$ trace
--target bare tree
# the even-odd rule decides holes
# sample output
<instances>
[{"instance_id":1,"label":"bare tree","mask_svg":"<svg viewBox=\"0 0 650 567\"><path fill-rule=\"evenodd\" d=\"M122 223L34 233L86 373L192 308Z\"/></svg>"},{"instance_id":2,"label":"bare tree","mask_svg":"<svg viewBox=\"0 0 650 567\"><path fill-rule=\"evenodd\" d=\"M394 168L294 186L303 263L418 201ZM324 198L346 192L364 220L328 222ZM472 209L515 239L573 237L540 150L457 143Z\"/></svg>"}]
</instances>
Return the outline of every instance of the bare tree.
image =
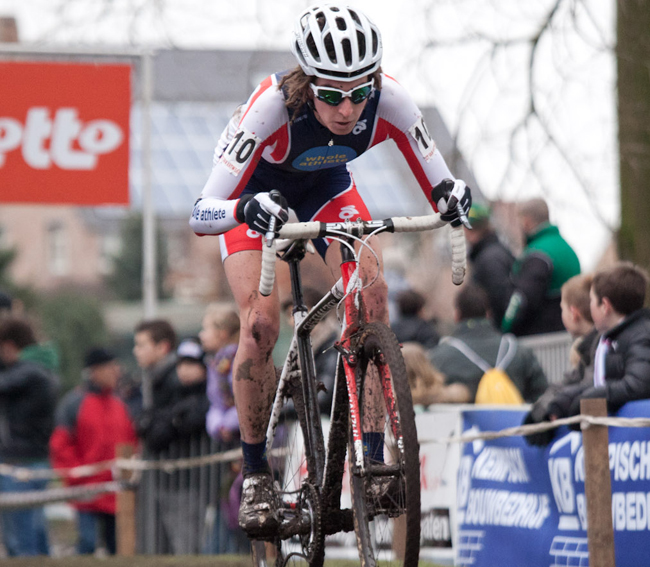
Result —
<instances>
[{"instance_id":1,"label":"bare tree","mask_svg":"<svg viewBox=\"0 0 650 567\"><path fill-rule=\"evenodd\" d=\"M577 223L611 237L618 223L614 48L615 44L614 7L599 0L548 0L531 3L502 0L479 2L471 0L430 0L426 5L423 17L429 25L429 37L421 52L412 54L412 63L421 78L428 79L430 90L441 106L459 147L474 169L485 194L494 199L514 200L532 193L546 197L567 226Z\"/></svg>"},{"instance_id":2,"label":"bare tree","mask_svg":"<svg viewBox=\"0 0 650 567\"><path fill-rule=\"evenodd\" d=\"M650 5L639 0L618 0L617 29L618 103L621 198L622 219L618 239L620 255L646 267L650 266L650 201L648 194L650 183Z\"/></svg>"}]
</instances>

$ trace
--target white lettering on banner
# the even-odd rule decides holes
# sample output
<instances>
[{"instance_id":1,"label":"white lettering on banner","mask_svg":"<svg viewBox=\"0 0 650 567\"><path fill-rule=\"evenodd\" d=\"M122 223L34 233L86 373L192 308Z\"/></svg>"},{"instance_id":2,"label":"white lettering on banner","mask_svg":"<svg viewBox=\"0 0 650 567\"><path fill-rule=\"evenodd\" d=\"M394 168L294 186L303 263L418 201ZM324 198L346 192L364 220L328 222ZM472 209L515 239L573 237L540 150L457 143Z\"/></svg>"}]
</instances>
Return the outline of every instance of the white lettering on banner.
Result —
<instances>
[{"instance_id":1,"label":"white lettering on banner","mask_svg":"<svg viewBox=\"0 0 650 567\"><path fill-rule=\"evenodd\" d=\"M614 476L614 480L619 481L636 480L650 480L650 444L646 441L626 441L622 443L609 443L609 467Z\"/></svg>"},{"instance_id":2,"label":"white lettering on banner","mask_svg":"<svg viewBox=\"0 0 650 567\"><path fill-rule=\"evenodd\" d=\"M539 529L550 514L550 499L548 495L544 494L511 492L506 490L484 489L474 489L470 491L468 504L464 518L464 524L505 526L532 529Z\"/></svg>"},{"instance_id":3,"label":"white lettering on banner","mask_svg":"<svg viewBox=\"0 0 650 567\"><path fill-rule=\"evenodd\" d=\"M24 128L18 120L8 117L0 117L0 168L5 164L6 154L18 148L22 144L22 154L26 164L35 169L49 169L53 164L62 169L71 170L90 170L96 167L99 155L109 153L119 147L124 139L124 134L119 125L112 121L102 119L91 121L85 124L78 118L78 110L74 108L59 108L54 114L54 119L50 119L50 109L43 107L33 107L28 110ZM76 142L81 149L74 148Z\"/></svg>"},{"instance_id":4,"label":"white lettering on banner","mask_svg":"<svg viewBox=\"0 0 650 567\"><path fill-rule=\"evenodd\" d=\"M529 476L521 450L518 448L509 448L487 447L477 457L472 470L472 478L505 482L520 483L529 482Z\"/></svg>"},{"instance_id":5,"label":"white lettering on banner","mask_svg":"<svg viewBox=\"0 0 650 567\"><path fill-rule=\"evenodd\" d=\"M650 523L648 520L648 512L650 509L650 493L638 492L616 492L612 494L612 513L614 528L617 531L637 531L650 530Z\"/></svg>"},{"instance_id":6,"label":"white lettering on banner","mask_svg":"<svg viewBox=\"0 0 650 567\"><path fill-rule=\"evenodd\" d=\"M571 473L572 466L570 458L557 458L555 459L549 459L548 464L550 478L554 496L558 509L561 514L573 514L575 511L575 495Z\"/></svg>"}]
</instances>

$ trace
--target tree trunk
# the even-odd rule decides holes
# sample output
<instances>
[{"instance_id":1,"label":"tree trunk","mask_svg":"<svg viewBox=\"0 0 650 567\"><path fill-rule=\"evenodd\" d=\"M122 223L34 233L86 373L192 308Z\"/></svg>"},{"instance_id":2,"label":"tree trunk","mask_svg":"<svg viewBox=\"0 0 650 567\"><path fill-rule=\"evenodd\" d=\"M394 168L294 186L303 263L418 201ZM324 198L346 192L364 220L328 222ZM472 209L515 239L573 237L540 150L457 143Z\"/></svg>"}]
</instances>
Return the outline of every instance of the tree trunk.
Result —
<instances>
[{"instance_id":1,"label":"tree trunk","mask_svg":"<svg viewBox=\"0 0 650 567\"><path fill-rule=\"evenodd\" d=\"M650 8L646 0L617 0L617 33L618 39L616 51L618 74L617 84L618 90L619 145L621 200L621 225L618 237L619 256L645 267L650 267L650 170Z\"/></svg>"}]
</instances>

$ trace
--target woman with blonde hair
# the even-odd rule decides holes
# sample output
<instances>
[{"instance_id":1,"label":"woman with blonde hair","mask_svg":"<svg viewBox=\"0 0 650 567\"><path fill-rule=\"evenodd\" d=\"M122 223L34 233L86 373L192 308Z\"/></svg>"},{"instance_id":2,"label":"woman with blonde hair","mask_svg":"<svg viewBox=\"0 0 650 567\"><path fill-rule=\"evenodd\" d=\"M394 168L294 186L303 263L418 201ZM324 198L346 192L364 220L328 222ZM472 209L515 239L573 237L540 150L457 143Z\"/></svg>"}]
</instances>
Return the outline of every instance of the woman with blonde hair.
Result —
<instances>
[{"instance_id":1,"label":"woman with blonde hair","mask_svg":"<svg viewBox=\"0 0 650 567\"><path fill-rule=\"evenodd\" d=\"M412 342L405 342L402 346L402 354L406 365L407 375L412 395L414 405L426 406L436 403L471 403L471 395L467 387L458 383L445 385L445 376L435 368L428 358L426 349L418 343Z\"/></svg>"}]
</instances>

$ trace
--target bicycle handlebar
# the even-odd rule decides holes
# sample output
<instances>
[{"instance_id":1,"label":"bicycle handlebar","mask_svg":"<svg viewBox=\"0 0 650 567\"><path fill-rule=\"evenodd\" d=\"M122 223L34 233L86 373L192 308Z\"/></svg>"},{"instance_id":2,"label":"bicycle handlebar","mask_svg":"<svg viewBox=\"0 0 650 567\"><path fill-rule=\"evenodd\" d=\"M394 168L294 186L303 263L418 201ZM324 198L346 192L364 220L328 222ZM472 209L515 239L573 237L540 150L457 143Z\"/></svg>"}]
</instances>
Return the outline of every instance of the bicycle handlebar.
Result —
<instances>
[{"instance_id":1,"label":"bicycle handlebar","mask_svg":"<svg viewBox=\"0 0 650 567\"><path fill-rule=\"evenodd\" d=\"M388 219L375 221L348 221L337 223L305 222L299 223L290 223L281 227L278 237L291 240L321 238L338 234L342 232L357 236L361 236L377 232L413 232L436 229L446 226L446 222L441 219L439 214L435 213L430 215L413 217L393 217ZM455 285L462 284L466 271L466 252L465 237L462 226L451 229L452 263L452 280ZM271 238L263 242L262 259L262 269L259 290L263 296L268 296L272 291L274 283L276 251L275 240Z\"/></svg>"}]
</instances>

